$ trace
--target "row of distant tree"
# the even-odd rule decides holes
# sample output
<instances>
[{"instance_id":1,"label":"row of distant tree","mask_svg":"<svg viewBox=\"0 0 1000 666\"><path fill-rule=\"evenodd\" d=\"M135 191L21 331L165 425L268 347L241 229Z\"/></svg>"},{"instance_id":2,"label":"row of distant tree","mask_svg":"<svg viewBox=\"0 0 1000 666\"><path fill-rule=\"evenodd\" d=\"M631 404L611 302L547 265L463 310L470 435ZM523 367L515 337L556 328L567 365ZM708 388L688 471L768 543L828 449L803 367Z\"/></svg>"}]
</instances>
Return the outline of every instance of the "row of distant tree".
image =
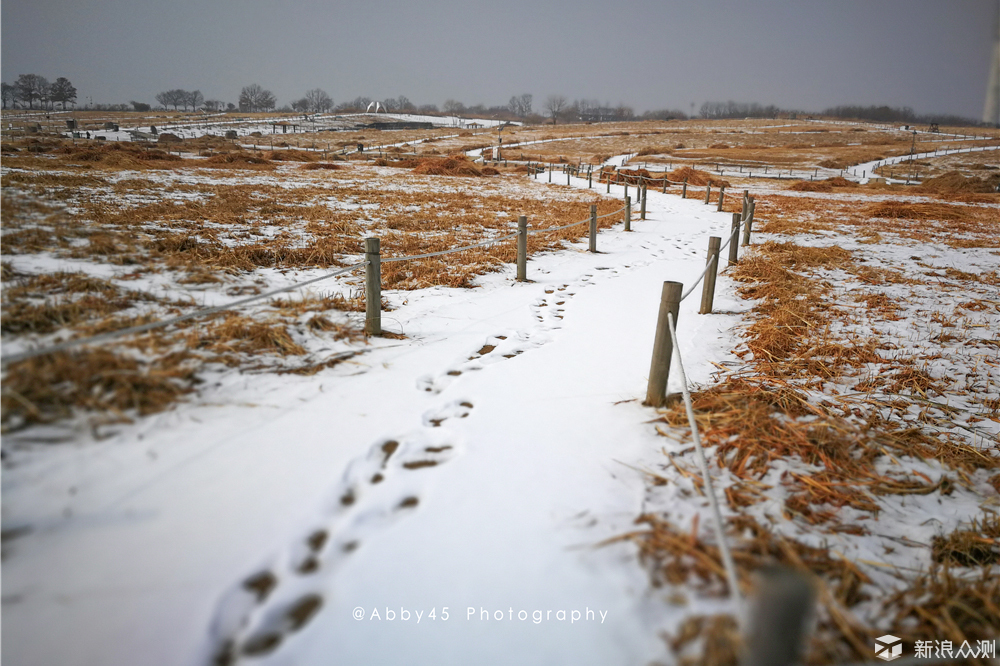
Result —
<instances>
[{"instance_id":1,"label":"row of distant tree","mask_svg":"<svg viewBox=\"0 0 1000 666\"><path fill-rule=\"evenodd\" d=\"M45 77L35 74L21 74L13 84L3 82L0 86L2 90L2 105L4 109L16 107L34 109L36 104L43 109L50 109L61 103L64 110L67 103L74 104L77 98L77 90L67 78L61 77L50 83Z\"/></svg>"},{"instance_id":2,"label":"row of distant tree","mask_svg":"<svg viewBox=\"0 0 1000 666\"><path fill-rule=\"evenodd\" d=\"M439 108L436 104L416 105L404 96L379 100L361 96L336 105L328 93L320 88L309 89L304 96L278 109L276 95L256 83L242 87L237 104L207 98L198 90L171 89L158 93L154 98L163 109L186 110L264 112L276 110L306 113L345 112L364 112L375 102L385 111L432 114L471 115L538 122L547 119L556 122L584 121L589 122L624 121L635 119L687 119L687 113L673 109L648 111L638 117L632 108L623 104L614 105L594 99L578 99L571 102L563 95L549 95L538 112L533 107L533 94L513 95L506 106L467 105L450 98ZM35 74L21 74L13 84L2 83L2 108L51 109L76 103L77 90L67 78L61 76L51 83L45 77ZM820 115L839 118L910 124L934 122L953 125L976 125L977 121L950 114L916 114L910 107L868 106L839 106L826 109ZM706 119L750 118L769 118L805 116L807 112L754 103L728 102L703 102L697 116ZM127 105L97 105L95 109L149 111L152 107L147 103L132 101Z\"/></svg>"},{"instance_id":3,"label":"row of distant tree","mask_svg":"<svg viewBox=\"0 0 1000 666\"><path fill-rule=\"evenodd\" d=\"M916 114L911 107L892 107L884 105L861 106L857 105L830 107L815 115L827 117L888 123L906 123L910 124L937 123L947 125L975 125L980 124L975 120L951 114ZM785 109L772 105L765 106L755 103L729 102L705 102L700 108L700 117L707 119L802 117L811 114L800 110Z\"/></svg>"}]
</instances>

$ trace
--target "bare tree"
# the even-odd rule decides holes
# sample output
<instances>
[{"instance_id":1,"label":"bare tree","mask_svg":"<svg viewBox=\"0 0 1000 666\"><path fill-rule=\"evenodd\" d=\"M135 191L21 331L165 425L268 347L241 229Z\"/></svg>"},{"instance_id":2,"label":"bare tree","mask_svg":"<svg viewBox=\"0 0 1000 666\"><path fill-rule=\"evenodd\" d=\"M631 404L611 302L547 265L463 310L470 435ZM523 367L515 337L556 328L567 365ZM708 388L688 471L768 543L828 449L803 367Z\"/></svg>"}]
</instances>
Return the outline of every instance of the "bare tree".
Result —
<instances>
[{"instance_id":1,"label":"bare tree","mask_svg":"<svg viewBox=\"0 0 1000 666\"><path fill-rule=\"evenodd\" d=\"M225 106L224 102L217 100L206 100L203 105L204 109L210 112L217 112L222 110Z\"/></svg>"},{"instance_id":2,"label":"bare tree","mask_svg":"<svg viewBox=\"0 0 1000 666\"><path fill-rule=\"evenodd\" d=\"M546 100L545 107L551 116L554 124L557 122L557 118L567 107L568 102L565 96L561 95L550 95Z\"/></svg>"},{"instance_id":3,"label":"bare tree","mask_svg":"<svg viewBox=\"0 0 1000 666\"><path fill-rule=\"evenodd\" d=\"M292 109L303 113L309 111L310 107L309 100L305 97L292 102L291 105Z\"/></svg>"},{"instance_id":4,"label":"bare tree","mask_svg":"<svg viewBox=\"0 0 1000 666\"><path fill-rule=\"evenodd\" d=\"M199 90L196 90L185 93L185 104L190 104L193 110L195 110L204 103L204 96Z\"/></svg>"},{"instance_id":5,"label":"bare tree","mask_svg":"<svg viewBox=\"0 0 1000 666\"><path fill-rule=\"evenodd\" d=\"M446 114L456 115L464 112L466 107L462 103L452 99L448 99L443 103L442 109Z\"/></svg>"},{"instance_id":6,"label":"bare tree","mask_svg":"<svg viewBox=\"0 0 1000 666\"><path fill-rule=\"evenodd\" d=\"M68 102L75 103L77 96L77 90L66 77L60 77L49 87L48 94L49 98L54 102L61 102L64 111Z\"/></svg>"},{"instance_id":7,"label":"bare tree","mask_svg":"<svg viewBox=\"0 0 1000 666\"><path fill-rule=\"evenodd\" d=\"M18 99L22 101L27 101L29 105L29 109L33 109L33 104L35 100L43 100L47 95L49 86L49 82L43 77L35 74L21 74L15 82L14 85Z\"/></svg>"},{"instance_id":8,"label":"bare tree","mask_svg":"<svg viewBox=\"0 0 1000 666\"><path fill-rule=\"evenodd\" d=\"M2 90L2 108L7 109L9 103L13 106L18 99L15 86L13 86L5 82L3 82L0 86Z\"/></svg>"},{"instance_id":9,"label":"bare tree","mask_svg":"<svg viewBox=\"0 0 1000 666\"><path fill-rule=\"evenodd\" d=\"M156 94L155 99L165 108L172 106L176 111L179 106L183 105L186 111L188 103L190 103L189 93L181 89L173 89Z\"/></svg>"},{"instance_id":10,"label":"bare tree","mask_svg":"<svg viewBox=\"0 0 1000 666\"><path fill-rule=\"evenodd\" d=\"M403 111L410 111L415 110L415 106L406 96L400 95L396 100L398 110Z\"/></svg>"},{"instance_id":11,"label":"bare tree","mask_svg":"<svg viewBox=\"0 0 1000 666\"><path fill-rule=\"evenodd\" d=\"M325 112L333 107L333 100L323 89L316 88L307 91L304 98L307 102L307 106L305 110L310 110L314 112Z\"/></svg>"},{"instance_id":12,"label":"bare tree","mask_svg":"<svg viewBox=\"0 0 1000 666\"><path fill-rule=\"evenodd\" d=\"M527 93L517 96L513 96L511 97L507 107L510 112L520 117L526 117L532 113L532 95Z\"/></svg>"},{"instance_id":13,"label":"bare tree","mask_svg":"<svg viewBox=\"0 0 1000 666\"><path fill-rule=\"evenodd\" d=\"M270 110L274 108L276 104L276 98L271 92L262 88L257 84L252 84L242 88L239 100L239 107L241 111L253 112Z\"/></svg>"}]
</instances>

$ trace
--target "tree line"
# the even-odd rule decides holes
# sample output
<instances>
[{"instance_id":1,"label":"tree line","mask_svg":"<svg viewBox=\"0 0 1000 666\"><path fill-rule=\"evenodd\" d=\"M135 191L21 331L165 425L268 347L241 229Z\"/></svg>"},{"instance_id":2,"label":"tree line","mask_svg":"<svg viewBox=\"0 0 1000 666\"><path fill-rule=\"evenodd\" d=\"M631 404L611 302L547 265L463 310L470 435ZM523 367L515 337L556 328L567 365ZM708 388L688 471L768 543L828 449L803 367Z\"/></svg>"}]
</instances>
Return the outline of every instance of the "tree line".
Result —
<instances>
[{"instance_id":1,"label":"tree line","mask_svg":"<svg viewBox=\"0 0 1000 666\"><path fill-rule=\"evenodd\" d=\"M61 77L50 83L45 77L35 74L21 74L12 85L5 82L0 83L2 90L2 108L23 108L34 109L36 101L42 109L54 109L56 104L61 103L64 110L67 103L74 104L77 98L77 90L67 78Z\"/></svg>"},{"instance_id":2,"label":"tree line","mask_svg":"<svg viewBox=\"0 0 1000 666\"><path fill-rule=\"evenodd\" d=\"M238 110L242 112L294 111L304 113L347 112L363 113L374 106L387 112L462 115L472 115L508 120L516 119L532 122L541 122L547 119L553 123L578 121L591 122L686 119L688 114L676 109L652 110L637 116L632 107L620 103L616 105L594 99L578 99L571 102L564 95L548 95L538 112L533 108L534 98L530 92L512 96L506 105L490 106L479 104L468 106L455 99L447 99L440 108L434 104L416 105L403 95L379 100L362 96L336 104L327 92L320 88L309 89L302 97L279 109L275 94L255 83L242 87L237 104L207 98L198 90L171 89L155 94L155 101L164 109L218 112ZM76 105L77 90L67 78L61 77L50 83L45 77L35 74L21 74L13 84L2 83L2 108L28 108L54 109L59 103L65 111L67 104ZM917 114L909 107L843 105L825 109L819 116L880 122L935 123L953 125L978 125L978 121L950 114ZM700 106L698 117L708 119L796 117L807 112L754 103L730 102L707 101ZM151 104L131 100L131 111L151 111ZM127 111L130 105L95 105L104 110Z\"/></svg>"}]
</instances>

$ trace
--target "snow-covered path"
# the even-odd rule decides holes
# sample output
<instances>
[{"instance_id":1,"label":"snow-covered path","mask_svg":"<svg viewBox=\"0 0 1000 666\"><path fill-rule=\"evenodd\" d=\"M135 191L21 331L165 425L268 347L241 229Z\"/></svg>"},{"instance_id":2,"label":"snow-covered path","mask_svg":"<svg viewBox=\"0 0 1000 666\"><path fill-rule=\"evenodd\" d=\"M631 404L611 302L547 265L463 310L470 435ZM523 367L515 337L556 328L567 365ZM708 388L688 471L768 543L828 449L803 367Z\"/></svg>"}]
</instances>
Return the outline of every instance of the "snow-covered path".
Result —
<instances>
[{"instance_id":1,"label":"snow-covered path","mask_svg":"<svg viewBox=\"0 0 1000 666\"><path fill-rule=\"evenodd\" d=\"M845 170L848 178L857 179L859 183L866 184L870 178L874 177L873 172L876 167L899 164L914 159L925 159L934 157L964 153L991 151L1000 149L1000 145L996 146L979 146L967 148L939 150L911 155L904 155L858 164ZM909 182L908 179L887 179L888 182Z\"/></svg>"},{"instance_id":2,"label":"snow-covered path","mask_svg":"<svg viewBox=\"0 0 1000 666\"><path fill-rule=\"evenodd\" d=\"M665 607L649 597L647 578L626 546L588 547L625 531L641 510L645 480L639 472L665 445L646 422L653 412L641 407L662 281L691 282L702 270L708 235L726 235L732 216L693 200L649 191L648 219L601 233L596 254L585 253L586 243L528 261L529 284L513 282L513 267L481 279L482 289L432 289L389 296L399 307L383 316L386 329L405 331L407 340L381 340L367 353L316 378L232 375L202 397L101 442L42 447L19 453L4 472L4 529L31 529L10 543L4 566L3 644L10 663L181 665L207 663L230 641L235 653L262 653L253 663L288 664L644 663L663 650L655 632ZM729 359L736 314L697 316L697 293L682 304L678 335L692 381L707 381L714 362ZM715 309L734 313L749 307L732 298L729 282L720 278Z\"/></svg>"}]
</instances>

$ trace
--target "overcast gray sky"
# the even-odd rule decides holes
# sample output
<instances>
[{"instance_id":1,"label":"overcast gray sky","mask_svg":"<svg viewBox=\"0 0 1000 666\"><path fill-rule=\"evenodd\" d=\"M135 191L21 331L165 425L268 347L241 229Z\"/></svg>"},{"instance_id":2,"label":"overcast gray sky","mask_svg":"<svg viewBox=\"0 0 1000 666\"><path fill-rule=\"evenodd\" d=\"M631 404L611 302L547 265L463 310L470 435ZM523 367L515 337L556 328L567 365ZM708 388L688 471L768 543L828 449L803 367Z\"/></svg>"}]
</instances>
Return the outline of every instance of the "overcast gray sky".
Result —
<instances>
[{"instance_id":1,"label":"overcast gray sky","mask_svg":"<svg viewBox=\"0 0 1000 666\"><path fill-rule=\"evenodd\" d=\"M978 119L982 113L997 10L997 0L774 0L676 2L665 0L547 2L543 0L497 0L488 3L448 0L368 0L364 2L305 0L2 0L0 19L3 81L11 83L23 72L70 79L79 91L78 104L140 101L155 104L154 94L170 88L200 89L207 98L236 103L241 87L254 82L275 92L280 106L302 97L308 88L323 87L337 103L362 95L376 99L406 95L412 102L441 104L447 97L471 104L502 105L514 94L533 93L536 111L549 93L632 105L637 111L662 108L689 110L692 102L736 100L814 111L841 104L910 106L919 113L952 113Z\"/></svg>"}]
</instances>

